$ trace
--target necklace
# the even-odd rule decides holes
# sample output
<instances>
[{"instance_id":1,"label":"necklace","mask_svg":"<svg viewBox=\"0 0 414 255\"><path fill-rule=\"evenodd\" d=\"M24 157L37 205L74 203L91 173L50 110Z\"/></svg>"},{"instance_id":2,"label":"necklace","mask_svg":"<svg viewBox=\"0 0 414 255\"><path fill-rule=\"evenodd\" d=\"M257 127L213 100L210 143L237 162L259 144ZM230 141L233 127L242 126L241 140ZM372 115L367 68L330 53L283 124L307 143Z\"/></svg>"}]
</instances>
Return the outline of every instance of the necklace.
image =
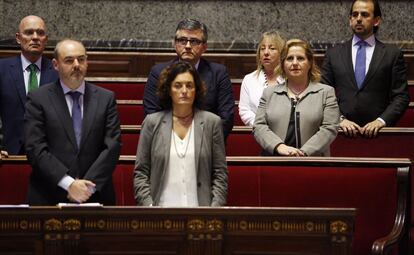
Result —
<instances>
[{"instance_id":1,"label":"necklace","mask_svg":"<svg viewBox=\"0 0 414 255\"><path fill-rule=\"evenodd\" d=\"M181 159L185 157L189 146L189 144L191 137L192 129L192 125L188 128L190 128L187 138L188 138L187 140L187 144L186 144L184 153L179 153L179 152L177 148L175 136L176 136L175 132L173 131L174 135L173 133L173 140L175 149L177 156Z\"/></svg>"},{"instance_id":2,"label":"necklace","mask_svg":"<svg viewBox=\"0 0 414 255\"><path fill-rule=\"evenodd\" d=\"M301 97L300 96L306 88L306 87L300 90L294 90L294 89L289 87L290 92L297 98Z\"/></svg>"},{"instance_id":3,"label":"necklace","mask_svg":"<svg viewBox=\"0 0 414 255\"><path fill-rule=\"evenodd\" d=\"M265 71L263 69L263 72L265 80L265 88L266 88L272 85L269 84L269 78L268 80L267 75Z\"/></svg>"},{"instance_id":4,"label":"necklace","mask_svg":"<svg viewBox=\"0 0 414 255\"><path fill-rule=\"evenodd\" d=\"M185 119L189 117L193 114L192 110L188 115L184 116L181 116L175 115L173 112L173 116L179 119Z\"/></svg>"}]
</instances>

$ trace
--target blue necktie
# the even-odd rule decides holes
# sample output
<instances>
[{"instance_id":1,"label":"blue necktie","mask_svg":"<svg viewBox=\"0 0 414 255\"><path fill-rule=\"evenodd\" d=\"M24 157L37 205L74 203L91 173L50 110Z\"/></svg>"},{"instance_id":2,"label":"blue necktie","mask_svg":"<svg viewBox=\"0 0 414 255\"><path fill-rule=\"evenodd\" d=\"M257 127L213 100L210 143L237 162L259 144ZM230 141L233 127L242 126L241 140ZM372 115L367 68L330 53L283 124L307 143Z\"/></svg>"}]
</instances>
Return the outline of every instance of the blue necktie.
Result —
<instances>
[{"instance_id":1,"label":"blue necktie","mask_svg":"<svg viewBox=\"0 0 414 255\"><path fill-rule=\"evenodd\" d=\"M66 93L69 94L72 98L73 103L72 106L72 118L73 126L75 134L78 147L79 150L79 148L81 137L82 121L81 108L79 103L79 99L81 95L81 93L76 91Z\"/></svg>"},{"instance_id":2,"label":"blue necktie","mask_svg":"<svg viewBox=\"0 0 414 255\"><path fill-rule=\"evenodd\" d=\"M367 43L362 40L357 43L359 47L357 51L355 66L355 76L358 88L361 89L363 83L365 78L366 66L366 49Z\"/></svg>"}]
</instances>

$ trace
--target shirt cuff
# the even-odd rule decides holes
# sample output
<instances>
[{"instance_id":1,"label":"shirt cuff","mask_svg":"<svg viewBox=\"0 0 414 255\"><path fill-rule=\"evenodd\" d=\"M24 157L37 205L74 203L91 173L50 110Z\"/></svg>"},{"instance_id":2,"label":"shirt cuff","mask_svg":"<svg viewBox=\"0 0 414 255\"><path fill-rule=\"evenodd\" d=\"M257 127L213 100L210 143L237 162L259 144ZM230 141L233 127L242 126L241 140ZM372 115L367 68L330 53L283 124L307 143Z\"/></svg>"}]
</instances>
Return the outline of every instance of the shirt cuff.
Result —
<instances>
[{"instance_id":1,"label":"shirt cuff","mask_svg":"<svg viewBox=\"0 0 414 255\"><path fill-rule=\"evenodd\" d=\"M381 121L386 127L386 123L382 118L378 117L377 120Z\"/></svg>"},{"instance_id":2,"label":"shirt cuff","mask_svg":"<svg viewBox=\"0 0 414 255\"><path fill-rule=\"evenodd\" d=\"M58 186L62 188L67 191L69 187L75 180L75 179L70 176L66 174L63 178L59 181Z\"/></svg>"}]
</instances>

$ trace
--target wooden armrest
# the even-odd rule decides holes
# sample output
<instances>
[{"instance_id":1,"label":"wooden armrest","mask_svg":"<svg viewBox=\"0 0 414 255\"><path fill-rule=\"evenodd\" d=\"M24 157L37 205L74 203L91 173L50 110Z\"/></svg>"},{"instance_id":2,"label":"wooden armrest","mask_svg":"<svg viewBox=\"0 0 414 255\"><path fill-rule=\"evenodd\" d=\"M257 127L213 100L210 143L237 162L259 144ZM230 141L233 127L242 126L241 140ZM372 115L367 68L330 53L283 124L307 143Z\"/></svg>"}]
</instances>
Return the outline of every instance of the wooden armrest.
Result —
<instances>
[{"instance_id":1,"label":"wooden armrest","mask_svg":"<svg viewBox=\"0 0 414 255\"><path fill-rule=\"evenodd\" d=\"M407 216L407 206L409 190L409 175L410 167L399 167L397 173L397 191L398 195L397 210L395 218L394 225L390 233L386 236L378 239L374 241L372 248L372 253L382 255L389 254L394 245L398 243L402 238L407 230L405 228L405 224Z\"/></svg>"}]
</instances>

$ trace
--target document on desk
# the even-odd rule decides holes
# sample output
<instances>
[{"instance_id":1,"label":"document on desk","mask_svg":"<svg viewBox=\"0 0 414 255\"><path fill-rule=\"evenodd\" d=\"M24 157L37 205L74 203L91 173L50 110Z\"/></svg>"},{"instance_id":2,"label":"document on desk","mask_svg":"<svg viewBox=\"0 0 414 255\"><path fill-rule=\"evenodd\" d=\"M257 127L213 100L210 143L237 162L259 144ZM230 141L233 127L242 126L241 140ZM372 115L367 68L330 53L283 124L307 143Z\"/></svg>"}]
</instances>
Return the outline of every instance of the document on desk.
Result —
<instances>
[{"instance_id":1,"label":"document on desk","mask_svg":"<svg viewBox=\"0 0 414 255\"><path fill-rule=\"evenodd\" d=\"M2 204L1 206L0 204L0 208L27 208L30 206L27 204L18 204L14 205L10 204Z\"/></svg>"},{"instance_id":2,"label":"document on desk","mask_svg":"<svg viewBox=\"0 0 414 255\"><path fill-rule=\"evenodd\" d=\"M59 203L56 205L60 208L65 207L103 207L103 204L97 203Z\"/></svg>"}]
</instances>

